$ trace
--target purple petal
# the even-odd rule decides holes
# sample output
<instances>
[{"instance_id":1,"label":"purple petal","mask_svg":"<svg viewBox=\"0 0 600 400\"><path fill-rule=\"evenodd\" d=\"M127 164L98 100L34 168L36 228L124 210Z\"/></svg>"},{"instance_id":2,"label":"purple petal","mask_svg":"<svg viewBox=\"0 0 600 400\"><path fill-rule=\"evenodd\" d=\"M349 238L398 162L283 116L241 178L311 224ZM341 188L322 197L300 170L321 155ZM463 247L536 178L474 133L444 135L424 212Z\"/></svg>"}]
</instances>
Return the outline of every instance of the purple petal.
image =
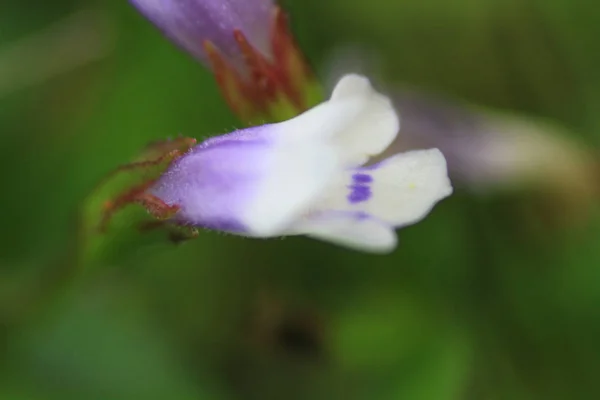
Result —
<instances>
[{"instance_id":1,"label":"purple petal","mask_svg":"<svg viewBox=\"0 0 600 400\"><path fill-rule=\"evenodd\" d=\"M169 205L177 205L181 208L176 217L179 222L191 225L239 233L243 233L245 230L242 216L245 204L251 200L256 183L264 176L266 166L264 162L265 156L269 149L268 145L260 141L231 141L218 142L211 146L201 145L196 147L189 153L180 158L160 179L150 192Z\"/></svg>"},{"instance_id":2,"label":"purple petal","mask_svg":"<svg viewBox=\"0 0 600 400\"><path fill-rule=\"evenodd\" d=\"M274 6L272 0L129 0L133 5L146 17L161 29L170 39L207 65L207 58L202 44L206 40L213 42L229 61L239 66L242 61L241 55L233 36L233 30L241 30L252 45L266 56L270 55L269 41L271 26L271 13Z\"/></svg>"}]
</instances>

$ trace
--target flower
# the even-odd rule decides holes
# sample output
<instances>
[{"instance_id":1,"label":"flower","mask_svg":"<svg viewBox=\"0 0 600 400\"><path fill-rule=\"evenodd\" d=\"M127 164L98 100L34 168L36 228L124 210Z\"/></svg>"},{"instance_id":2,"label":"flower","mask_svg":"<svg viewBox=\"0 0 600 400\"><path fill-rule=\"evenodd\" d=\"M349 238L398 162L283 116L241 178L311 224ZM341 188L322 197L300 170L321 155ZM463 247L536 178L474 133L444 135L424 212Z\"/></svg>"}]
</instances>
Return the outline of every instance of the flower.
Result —
<instances>
[{"instance_id":1,"label":"flower","mask_svg":"<svg viewBox=\"0 0 600 400\"><path fill-rule=\"evenodd\" d=\"M408 90L394 92L393 99L396 106L403 116L403 135L387 149L390 153L415 149L434 147L440 148L447 160L452 179L473 190L478 191L537 183L553 186L569 183L572 191L577 187L592 189L595 175L590 167L594 166L592 154L583 146L568 138L569 133L560 131L558 127L529 118L498 112L493 112L461 105L457 102L441 97Z\"/></svg>"},{"instance_id":2,"label":"flower","mask_svg":"<svg viewBox=\"0 0 600 400\"><path fill-rule=\"evenodd\" d=\"M267 116L275 118L290 109L294 115L308 108L315 88L314 79L304 59L288 29L285 14L270 0L131 0L132 4L170 39L213 71L222 93L232 109L246 121Z\"/></svg>"},{"instance_id":3,"label":"flower","mask_svg":"<svg viewBox=\"0 0 600 400\"><path fill-rule=\"evenodd\" d=\"M425 217L436 203L452 192L443 155L436 149L413 151L394 155L375 164L367 164L368 160L384 151L395 140L399 126L399 120L389 99L373 90L367 78L348 74L339 81L329 100L288 121L243 129L204 141L174 161L147 191L145 196L153 199L153 215L161 215L155 204L161 204L169 211L168 220L179 225L201 227L252 237L262 238L289 235L304 235L367 251L388 252L396 246L395 228L415 223Z\"/></svg>"}]
</instances>

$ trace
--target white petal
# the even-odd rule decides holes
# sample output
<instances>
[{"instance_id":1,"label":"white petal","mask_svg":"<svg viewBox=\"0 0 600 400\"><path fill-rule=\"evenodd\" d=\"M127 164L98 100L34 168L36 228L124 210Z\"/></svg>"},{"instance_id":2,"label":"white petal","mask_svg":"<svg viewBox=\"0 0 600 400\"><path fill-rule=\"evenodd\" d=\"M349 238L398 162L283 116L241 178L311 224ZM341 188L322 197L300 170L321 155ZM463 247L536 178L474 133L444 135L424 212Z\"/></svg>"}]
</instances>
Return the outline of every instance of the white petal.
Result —
<instances>
[{"instance_id":1,"label":"white petal","mask_svg":"<svg viewBox=\"0 0 600 400\"><path fill-rule=\"evenodd\" d=\"M363 251L378 253L387 253L391 251L396 247L397 241L396 235L392 227L375 219L362 214L338 212L324 212L312 216L306 219L297 225L293 233L305 234L310 237L330 242L339 245Z\"/></svg>"},{"instance_id":2,"label":"white petal","mask_svg":"<svg viewBox=\"0 0 600 400\"><path fill-rule=\"evenodd\" d=\"M366 158L380 154L393 142L397 135L400 124L399 119L389 98L375 91L367 78L357 75L347 75L340 80L335 88L331 97L330 103L341 103L358 99L362 99L362 110L352 118L346 117L348 124L344 131L339 133L336 139L346 155L351 158Z\"/></svg>"},{"instance_id":3,"label":"white petal","mask_svg":"<svg viewBox=\"0 0 600 400\"><path fill-rule=\"evenodd\" d=\"M332 141L345 164L355 166L364 164L370 157L381 153L389 146L396 137L399 127L399 119L389 99L373 89L367 78L356 75L346 75L339 82L334 90L330 100L304 113L293 119L278 124L281 129L281 139L293 141L301 137Z\"/></svg>"},{"instance_id":4,"label":"white petal","mask_svg":"<svg viewBox=\"0 0 600 400\"><path fill-rule=\"evenodd\" d=\"M439 150L431 149L398 154L375 165L359 168L344 172L330 189L328 195L313 205L315 210L361 211L368 214L395 227L399 227L415 223L424 218L438 201L452 194L452 188L448 177L445 159Z\"/></svg>"},{"instance_id":5,"label":"white petal","mask_svg":"<svg viewBox=\"0 0 600 400\"><path fill-rule=\"evenodd\" d=\"M344 166L362 165L371 156L383 151L395 138L398 128L398 118L388 98L374 91L367 79L356 75L348 75L341 79L334 91L331 100L312 109L291 120L269 126L267 138L273 141L276 151L269 167L270 172L258 188L255 200L248 206L244 216L245 223L256 236L271 236L277 234L311 206L312 202L327 192Z\"/></svg>"},{"instance_id":6,"label":"white petal","mask_svg":"<svg viewBox=\"0 0 600 400\"><path fill-rule=\"evenodd\" d=\"M282 145L275 145L271 155L267 161L268 169L263 177L254 189L254 194L251 201L244 207L243 221L253 236L266 237L280 234L292 222L308 210L312 203L326 191L339 171L340 167L334 148L324 143L305 141L286 146Z\"/></svg>"}]
</instances>

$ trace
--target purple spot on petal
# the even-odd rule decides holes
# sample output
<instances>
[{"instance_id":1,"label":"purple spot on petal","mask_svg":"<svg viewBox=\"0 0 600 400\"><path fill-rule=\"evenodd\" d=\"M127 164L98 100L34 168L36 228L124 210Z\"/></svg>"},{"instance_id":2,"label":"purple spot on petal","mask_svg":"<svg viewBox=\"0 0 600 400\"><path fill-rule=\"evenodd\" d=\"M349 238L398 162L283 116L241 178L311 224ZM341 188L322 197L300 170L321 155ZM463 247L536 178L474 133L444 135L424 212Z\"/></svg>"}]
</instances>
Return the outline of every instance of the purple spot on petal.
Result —
<instances>
[{"instance_id":1,"label":"purple spot on petal","mask_svg":"<svg viewBox=\"0 0 600 400\"><path fill-rule=\"evenodd\" d=\"M348 187L352 190L351 191L347 198L351 203L358 203L366 201L371 197L372 193L369 186L363 185L352 185Z\"/></svg>"},{"instance_id":2,"label":"purple spot on petal","mask_svg":"<svg viewBox=\"0 0 600 400\"><path fill-rule=\"evenodd\" d=\"M358 184L365 183L369 183L373 181L373 177L370 175L362 173L357 173L352 176L353 182Z\"/></svg>"}]
</instances>

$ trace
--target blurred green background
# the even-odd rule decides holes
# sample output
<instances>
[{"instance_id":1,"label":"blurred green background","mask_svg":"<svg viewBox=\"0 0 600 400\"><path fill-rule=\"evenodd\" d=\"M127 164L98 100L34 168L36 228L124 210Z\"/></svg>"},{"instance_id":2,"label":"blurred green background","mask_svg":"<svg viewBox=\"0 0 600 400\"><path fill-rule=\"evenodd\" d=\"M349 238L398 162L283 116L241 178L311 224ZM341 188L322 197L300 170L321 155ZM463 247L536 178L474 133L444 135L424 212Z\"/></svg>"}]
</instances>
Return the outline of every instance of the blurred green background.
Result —
<instances>
[{"instance_id":1,"label":"blurred green background","mask_svg":"<svg viewBox=\"0 0 600 400\"><path fill-rule=\"evenodd\" d=\"M2 184L0 238L0 399L31 400L54 399L400 399L404 400L599 399L600 393L600 222L596 199L575 206L537 188L477 193L461 187L420 224L401 230L399 250L388 256L362 254L307 239L251 240L204 231L193 241L176 246L154 235L134 233L126 240L111 242L84 266L78 263L78 211L82 201L103 175L132 159L147 142L181 134L201 139L241 127L222 100L210 73L169 43L124 1L56 0L9 1L0 4L0 174ZM377 56L379 81L436 92L494 110L517 112L565 127L569 139L583 144L592 155L600 141L600 9L588 0L289 0L283 3L302 48L321 77L327 76L328 60L340 45L355 44Z\"/></svg>"}]
</instances>

